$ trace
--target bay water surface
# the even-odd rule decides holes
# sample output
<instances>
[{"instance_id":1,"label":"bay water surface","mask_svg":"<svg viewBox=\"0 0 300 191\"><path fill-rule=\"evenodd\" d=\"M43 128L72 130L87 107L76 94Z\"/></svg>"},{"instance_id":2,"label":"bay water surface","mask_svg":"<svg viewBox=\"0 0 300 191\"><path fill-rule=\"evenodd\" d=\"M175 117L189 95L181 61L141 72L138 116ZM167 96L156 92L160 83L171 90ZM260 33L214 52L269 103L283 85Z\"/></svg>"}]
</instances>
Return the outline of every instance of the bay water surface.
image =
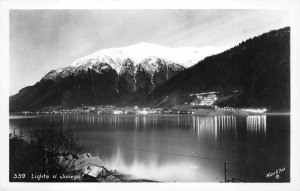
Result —
<instances>
[{"instance_id":1,"label":"bay water surface","mask_svg":"<svg viewBox=\"0 0 300 191\"><path fill-rule=\"evenodd\" d=\"M120 171L138 178L143 178L166 182L224 182L225 170L224 162L228 159L227 168L227 179L235 179L258 182L290 182L290 115L280 116L255 115L246 117L224 116L203 116L181 115L62 115L60 116L10 116L10 132L22 130L25 137L30 137L35 129L42 128L53 123L57 126L61 126L72 129L79 139L79 143L83 148L83 152L87 152L100 157L108 168ZM268 178L268 173L274 174ZM280 168L282 173L277 173Z\"/></svg>"}]
</instances>

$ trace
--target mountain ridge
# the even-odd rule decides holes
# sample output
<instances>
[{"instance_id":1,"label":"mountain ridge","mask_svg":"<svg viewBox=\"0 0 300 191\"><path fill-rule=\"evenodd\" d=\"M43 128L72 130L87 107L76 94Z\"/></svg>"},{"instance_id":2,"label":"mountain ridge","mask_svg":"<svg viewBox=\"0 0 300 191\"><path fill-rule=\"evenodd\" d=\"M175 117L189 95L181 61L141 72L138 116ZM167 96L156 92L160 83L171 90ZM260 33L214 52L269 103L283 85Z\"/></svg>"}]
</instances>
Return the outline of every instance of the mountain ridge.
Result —
<instances>
[{"instance_id":1,"label":"mountain ridge","mask_svg":"<svg viewBox=\"0 0 300 191\"><path fill-rule=\"evenodd\" d=\"M129 58L133 60L136 64L149 57L156 57L171 61L182 65L187 68L195 64L200 60L201 60L207 56L221 52L222 50L218 48L209 45L201 47L180 47L174 48L166 47L161 45L145 42L140 43L124 47L103 49L78 59L74 61L71 65L73 66L77 66L83 63L87 60L96 59L100 60L106 57L115 60L119 59L123 60Z\"/></svg>"}]
</instances>

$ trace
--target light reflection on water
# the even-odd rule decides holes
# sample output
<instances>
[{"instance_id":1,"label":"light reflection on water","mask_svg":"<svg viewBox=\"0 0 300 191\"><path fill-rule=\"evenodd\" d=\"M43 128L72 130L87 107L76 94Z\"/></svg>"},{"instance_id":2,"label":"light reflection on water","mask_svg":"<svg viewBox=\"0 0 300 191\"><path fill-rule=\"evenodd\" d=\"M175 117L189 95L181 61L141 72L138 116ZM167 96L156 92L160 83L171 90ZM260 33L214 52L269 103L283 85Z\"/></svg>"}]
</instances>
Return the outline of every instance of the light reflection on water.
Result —
<instances>
[{"instance_id":1,"label":"light reflection on water","mask_svg":"<svg viewBox=\"0 0 300 191\"><path fill-rule=\"evenodd\" d=\"M151 158L145 159L141 162L137 155L135 151L134 157L131 163L125 163L126 160L120 148L118 148L116 154L108 160L104 160L104 162L109 168L113 169L117 169L121 172L129 174L136 178L140 178L161 181L199 181L200 178L202 181L209 180L204 174L200 173L201 166L195 164L187 161L186 162L182 161L174 162L173 163L171 159L168 163L161 164L159 157L153 155Z\"/></svg>"},{"instance_id":2,"label":"light reflection on water","mask_svg":"<svg viewBox=\"0 0 300 191\"><path fill-rule=\"evenodd\" d=\"M267 127L266 122L266 115L261 115L257 116L249 116L246 118L247 130L247 131L255 134L259 133L263 133L261 134L266 135L266 131Z\"/></svg>"},{"instance_id":3,"label":"light reflection on water","mask_svg":"<svg viewBox=\"0 0 300 191\"><path fill-rule=\"evenodd\" d=\"M235 136L237 135L236 126L236 117L232 116L221 116L207 117L203 117L193 116L192 119L192 126L197 136L203 139L207 139L211 142L216 143L218 136L223 136L226 134L231 134Z\"/></svg>"},{"instance_id":4,"label":"light reflection on water","mask_svg":"<svg viewBox=\"0 0 300 191\"><path fill-rule=\"evenodd\" d=\"M230 171L231 175L239 178L252 179L256 178L265 172L262 168L255 172L254 171L249 174L243 173L250 168L254 168L256 163L266 167L269 164L263 158L266 154L261 149L269 142L273 142L272 137L267 138L267 118L265 115L251 116L244 118L238 118L234 116L208 116L170 115L166 116L152 115L134 115L130 116L126 115L115 115L95 116L91 115L77 116L62 116L62 125L66 128L72 128L79 137L85 152L89 152L93 155L97 155L101 157L107 167L131 174L137 177L152 179L163 181L188 181L217 182L224 181L224 161L230 159L232 165ZM34 128L39 128L38 123L45 123L45 120L38 122L36 118L29 121L18 122L15 119L10 121L10 130L14 127L22 129L28 135L33 128L31 124L35 124ZM237 165L249 160L248 165ZM280 161L286 160L287 157L278 157ZM53 118L45 118L50 121ZM277 147L277 141L273 145ZM276 152L276 150L272 150L269 152ZM59 117L56 122L59 123ZM252 139L248 139L249 135Z\"/></svg>"}]
</instances>

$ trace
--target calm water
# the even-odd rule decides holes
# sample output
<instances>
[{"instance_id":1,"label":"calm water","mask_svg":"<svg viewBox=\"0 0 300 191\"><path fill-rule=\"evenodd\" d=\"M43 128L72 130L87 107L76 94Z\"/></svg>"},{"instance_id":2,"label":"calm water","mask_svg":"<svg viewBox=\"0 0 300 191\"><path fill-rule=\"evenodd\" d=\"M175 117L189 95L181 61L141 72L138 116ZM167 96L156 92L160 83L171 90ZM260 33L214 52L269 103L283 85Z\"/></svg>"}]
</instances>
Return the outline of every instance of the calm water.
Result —
<instances>
[{"instance_id":1,"label":"calm water","mask_svg":"<svg viewBox=\"0 0 300 191\"><path fill-rule=\"evenodd\" d=\"M10 132L14 128L21 130L25 136L29 136L35 128L41 128L45 124L53 122L66 128L72 128L78 136L84 152L89 152L93 155L99 155L107 167L131 174L139 178L145 178L163 181L185 181L208 182L224 182L224 161L229 159L227 177L253 181L266 182L270 181L275 182L289 181L290 167L290 116L252 116L241 118L230 116L219 116L211 117L180 115L173 115L121 116L117 115L105 116L84 116L66 116L10 117ZM266 178L267 173L275 172L278 168L285 169L278 178L274 176Z\"/></svg>"}]
</instances>

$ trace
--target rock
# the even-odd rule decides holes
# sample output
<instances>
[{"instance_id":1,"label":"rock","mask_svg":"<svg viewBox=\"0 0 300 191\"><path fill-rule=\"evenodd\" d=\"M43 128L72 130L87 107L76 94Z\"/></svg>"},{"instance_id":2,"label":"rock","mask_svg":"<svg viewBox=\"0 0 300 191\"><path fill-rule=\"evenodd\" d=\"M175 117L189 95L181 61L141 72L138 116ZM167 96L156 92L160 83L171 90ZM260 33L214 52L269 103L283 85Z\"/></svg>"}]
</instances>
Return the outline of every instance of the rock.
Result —
<instances>
[{"instance_id":1,"label":"rock","mask_svg":"<svg viewBox=\"0 0 300 191\"><path fill-rule=\"evenodd\" d=\"M121 180L112 175L110 175L106 177L105 180L107 182L120 182Z\"/></svg>"},{"instance_id":2,"label":"rock","mask_svg":"<svg viewBox=\"0 0 300 191\"><path fill-rule=\"evenodd\" d=\"M86 159L86 162L92 165L101 166L103 166L103 163L101 159L97 156L95 157L91 157Z\"/></svg>"}]
</instances>

